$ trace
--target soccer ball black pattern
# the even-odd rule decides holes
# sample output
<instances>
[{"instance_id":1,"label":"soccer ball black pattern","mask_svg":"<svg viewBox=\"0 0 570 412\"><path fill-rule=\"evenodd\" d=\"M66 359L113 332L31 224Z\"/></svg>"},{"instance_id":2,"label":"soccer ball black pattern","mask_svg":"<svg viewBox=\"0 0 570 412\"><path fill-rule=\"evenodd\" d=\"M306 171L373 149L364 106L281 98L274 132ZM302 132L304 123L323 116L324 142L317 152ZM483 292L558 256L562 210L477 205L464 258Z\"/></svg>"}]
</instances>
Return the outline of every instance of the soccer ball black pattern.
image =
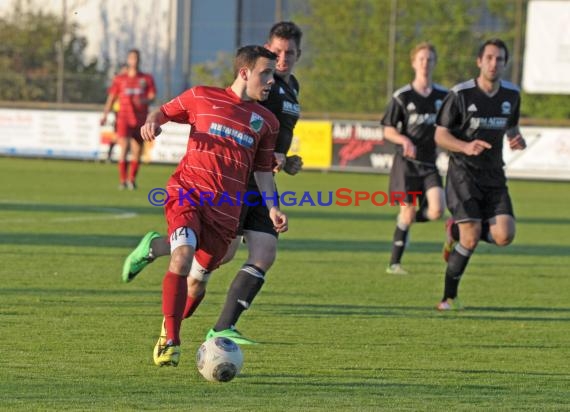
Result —
<instances>
[{"instance_id":1,"label":"soccer ball black pattern","mask_svg":"<svg viewBox=\"0 0 570 412\"><path fill-rule=\"evenodd\" d=\"M229 339L224 337L215 337L209 339L203 343L197 351L196 360L198 369L202 376L209 381L216 382L228 382L235 378L239 373L243 365L243 354L240 348L236 343Z\"/></svg>"}]
</instances>

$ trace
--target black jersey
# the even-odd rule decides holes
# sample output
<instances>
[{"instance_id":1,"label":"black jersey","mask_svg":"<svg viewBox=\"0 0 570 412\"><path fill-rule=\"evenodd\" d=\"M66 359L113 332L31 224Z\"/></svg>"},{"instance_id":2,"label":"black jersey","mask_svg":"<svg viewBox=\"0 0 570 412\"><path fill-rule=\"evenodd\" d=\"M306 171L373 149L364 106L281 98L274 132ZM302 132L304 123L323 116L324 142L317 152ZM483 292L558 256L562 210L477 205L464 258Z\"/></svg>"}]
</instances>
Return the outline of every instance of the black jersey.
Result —
<instances>
[{"instance_id":1,"label":"black jersey","mask_svg":"<svg viewBox=\"0 0 570 412\"><path fill-rule=\"evenodd\" d=\"M299 83L293 75L290 75L288 84L280 77L275 75L275 82L272 86L267 100L260 103L270 110L276 116L280 123L279 132L275 148L275 152L280 153L287 154L292 142L294 128L300 116L300 108L297 97L299 92Z\"/></svg>"},{"instance_id":2,"label":"black jersey","mask_svg":"<svg viewBox=\"0 0 570 412\"><path fill-rule=\"evenodd\" d=\"M427 96L424 96L415 91L411 84L409 84L395 91L381 121L381 125L395 127L402 134L408 137L416 147L416 160L427 163L435 164L436 156L436 147L434 139L436 114L442 104L443 100L447 94L447 89L434 83L431 93ZM397 145L396 151L401 155L403 150L401 145Z\"/></svg>"},{"instance_id":3,"label":"black jersey","mask_svg":"<svg viewBox=\"0 0 570 412\"><path fill-rule=\"evenodd\" d=\"M477 156L470 156L457 152L450 152L451 159L457 165L479 170L502 169L504 165L502 153L504 135L507 130L518 125L520 109L520 92L517 86L509 82L501 80L499 90L491 97L478 87L475 78L452 87L437 116L436 125L446 127L458 139L468 142L477 139L484 140L492 145L492 149L487 149Z\"/></svg>"},{"instance_id":4,"label":"black jersey","mask_svg":"<svg viewBox=\"0 0 570 412\"><path fill-rule=\"evenodd\" d=\"M279 122L279 131L274 152L287 154L291 145L293 137L293 130L300 116L300 108L297 97L299 92L299 84L296 78L292 75L290 75L288 84L285 80L276 74L274 77L275 81L271 88L268 98L264 101L260 103L272 112L277 118ZM253 173L249 180L248 189L254 191L258 190L256 182Z\"/></svg>"}]
</instances>

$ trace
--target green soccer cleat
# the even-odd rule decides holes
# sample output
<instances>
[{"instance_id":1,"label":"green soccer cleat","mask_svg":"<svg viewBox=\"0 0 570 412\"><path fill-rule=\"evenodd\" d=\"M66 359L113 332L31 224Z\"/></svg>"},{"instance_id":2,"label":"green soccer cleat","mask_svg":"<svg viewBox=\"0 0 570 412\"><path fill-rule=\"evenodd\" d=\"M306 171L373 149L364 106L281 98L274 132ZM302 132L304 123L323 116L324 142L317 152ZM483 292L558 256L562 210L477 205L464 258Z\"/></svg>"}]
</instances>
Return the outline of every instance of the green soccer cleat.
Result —
<instances>
[{"instance_id":1,"label":"green soccer cleat","mask_svg":"<svg viewBox=\"0 0 570 412\"><path fill-rule=\"evenodd\" d=\"M159 233L152 231L145 234L135 249L128 255L123 264L122 279L125 283L132 281L144 268L154 260L154 258L150 256L151 242L154 239L162 237Z\"/></svg>"},{"instance_id":2,"label":"green soccer cleat","mask_svg":"<svg viewBox=\"0 0 570 412\"><path fill-rule=\"evenodd\" d=\"M227 338L231 340L237 344L248 345L254 345L259 343L242 335L237 329L233 328L229 328L221 331L214 331L214 329L209 330L206 336L206 340L215 337L223 337Z\"/></svg>"},{"instance_id":3,"label":"green soccer cleat","mask_svg":"<svg viewBox=\"0 0 570 412\"><path fill-rule=\"evenodd\" d=\"M453 299L449 298L440 302L439 302L436 308L439 311L457 311L464 310L464 307L458 299L458 298Z\"/></svg>"},{"instance_id":4,"label":"green soccer cleat","mask_svg":"<svg viewBox=\"0 0 570 412\"><path fill-rule=\"evenodd\" d=\"M405 269L404 270L400 264L392 264L388 266L386 270L386 273L390 274L401 275L407 275L408 273Z\"/></svg>"}]
</instances>

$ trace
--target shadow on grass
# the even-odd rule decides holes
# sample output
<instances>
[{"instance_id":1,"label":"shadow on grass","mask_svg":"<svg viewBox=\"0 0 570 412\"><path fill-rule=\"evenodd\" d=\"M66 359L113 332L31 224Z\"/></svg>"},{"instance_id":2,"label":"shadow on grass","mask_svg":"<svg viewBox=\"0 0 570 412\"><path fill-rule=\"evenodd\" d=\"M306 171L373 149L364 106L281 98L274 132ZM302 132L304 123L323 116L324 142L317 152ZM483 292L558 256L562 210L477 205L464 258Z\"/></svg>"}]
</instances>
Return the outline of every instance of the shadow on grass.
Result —
<instances>
[{"instance_id":1,"label":"shadow on grass","mask_svg":"<svg viewBox=\"0 0 570 412\"><path fill-rule=\"evenodd\" d=\"M288 239L284 237L279 240L279 250L317 251L359 252L382 251L391 250L392 245L392 241L348 240L326 239ZM492 248L497 250L497 253L480 252L489 254L522 255L527 256L531 255L538 256L560 256L564 257L568 256L569 250L569 246L557 245L535 245L515 244L504 248ZM440 252L442 247L442 242L414 242L406 251L406 253Z\"/></svg>"},{"instance_id":2,"label":"shadow on grass","mask_svg":"<svg viewBox=\"0 0 570 412\"><path fill-rule=\"evenodd\" d=\"M73 298L75 297L88 298L124 297L129 299L115 301L112 305L125 305L140 304L140 301L129 301L138 297L161 297L161 289L151 290L131 287L123 283L124 289L91 289L69 288L29 287L31 286L19 288L6 288L4 287L0 289L0 296L10 297L11 296L21 297L26 296L40 296L41 300L61 302L64 298ZM208 291L208 295L215 296L225 295L225 292L213 291Z\"/></svg>"},{"instance_id":3,"label":"shadow on grass","mask_svg":"<svg viewBox=\"0 0 570 412\"><path fill-rule=\"evenodd\" d=\"M566 218L558 218L536 217L526 217L518 218L517 216L516 220L517 224L528 224L551 225L570 225L570 219Z\"/></svg>"},{"instance_id":4,"label":"shadow on grass","mask_svg":"<svg viewBox=\"0 0 570 412\"><path fill-rule=\"evenodd\" d=\"M35 295L45 296L46 299L52 299L52 296L69 297L93 297L116 296L154 296L161 293L159 292L132 288L121 290L99 289L60 288L26 287L20 288L4 288L0 289L0 294L5 296L12 295L18 296Z\"/></svg>"},{"instance_id":5,"label":"shadow on grass","mask_svg":"<svg viewBox=\"0 0 570 412\"><path fill-rule=\"evenodd\" d=\"M20 233L0 233L0 245L33 245L83 247L111 247L131 248L136 246L140 240L141 236L107 234L41 233L26 232ZM344 252L351 253L366 252L364 253L386 251L391 249L392 241L350 240L320 239L287 239L283 237L279 242L279 249L283 251L316 252ZM509 255L540 256L551 256L564 257L568 256L568 247L553 245L512 245L500 250L501 254ZM437 253L441 252L441 242L415 242L406 252L410 254Z\"/></svg>"},{"instance_id":6,"label":"shadow on grass","mask_svg":"<svg viewBox=\"0 0 570 412\"><path fill-rule=\"evenodd\" d=\"M283 316L291 316L308 318L345 317L353 316L360 317L372 317L437 318L444 320L456 320L460 319L479 320L518 321L570 322L570 308L566 307L557 308L553 307L467 307L465 311L439 313L434 308L423 306L376 306L308 304L302 305L294 305L280 304L278 305L267 305L268 309L273 311ZM533 313L548 314L554 315L552 317L538 316L532 316ZM497 313L512 314L511 316L491 315Z\"/></svg>"},{"instance_id":7,"label":"shadow on grass","mask_svg":"<svg viewBox=\"0 0 570 412\"><path fill-rule=\"evenodd\" d=\"M509 375L520 375L543 376L570 376L568 373L545 372L531 371L526 370L522 371L495 370L491 369L474 370L470 369L459 369L425 368L382 368L382 371L411 372L425 372L431 375L435 372L438 372L444 375L447 375L451 373L464 374L486 374ZM376 370L373 368L357 368L349 367L347 368L339 368L345 370L352 370L356 371L363 370Z\"/></svg>"},{"instance_id":8,"label":"shadow on grass","mask_svg":"<svg viewBox=\"0 0 570 412\"><path fill-rule=\"evenodd\" d=\"M136 247L142 236L114 235L81 234L59 233L0 233L0 245L35 245L58 246L89 247L123 247L127 248Z\"/></svg>"},{"instance_id":9,"label":"shadow on grass","mask_svg":"<svg viewBox=\"0 0 570 412\"><path fill-rule=\"evenodd\" d=\"M386 377L369 377L350 382L331 381L330 377L316 374L310 375L306 375L280 374L276 375L264 374L239 374L239 380L248 380L253 379L262 381L246 382L255 385L263 385L276 386L289 385L320 388L330 388L333 390L368 388L367 390L396 389L401 389L432 393L435 390L441 390L442 387L448 385L434 384L394 383L386 382ZM507 391L507 389L496 385L462 385L462 390L483 391L490 391L494 393ZM362 370L374 370L380 372L386 370L385 368L370 369L363 368ZM322 381L314 381L319 378Z\"/></svg>"},{"instance_id":10,"label":"shadow on grass","mask_svg":"<svg viewBox=\"0 0 570 412\"><path fill-rule=\"evenodd\" d=\"M163 207L153 207L149 205L143 206L109 205L95 205L73 204L60 204L38 203L34 203L0 202L0 211L30 212L35 213L39 212L60 213L66 214L71 213L107 214L121 212L125 213L152 214L164 215Z\"/></svg>"},{"instance_id":11,"label":"shadow on grass","mask_svg":"<svg viewBox=\"0 0 570 412\"><path fill-rule=\"evenodd\" d=\"M314 219L354 220L361 221L365 220L376 221L390 221L396 223L396 217L398 213L398 208L378 207L376 211L362 212L361 208L355 206L339 207L322 207L317 206L313 207L283 207L287 214L293 219L301 218ZM515 219L518 224L560 225L566 225L570 226L570 219L566 218L530 217L523 217Z\"/></svg>"}]
</instances>

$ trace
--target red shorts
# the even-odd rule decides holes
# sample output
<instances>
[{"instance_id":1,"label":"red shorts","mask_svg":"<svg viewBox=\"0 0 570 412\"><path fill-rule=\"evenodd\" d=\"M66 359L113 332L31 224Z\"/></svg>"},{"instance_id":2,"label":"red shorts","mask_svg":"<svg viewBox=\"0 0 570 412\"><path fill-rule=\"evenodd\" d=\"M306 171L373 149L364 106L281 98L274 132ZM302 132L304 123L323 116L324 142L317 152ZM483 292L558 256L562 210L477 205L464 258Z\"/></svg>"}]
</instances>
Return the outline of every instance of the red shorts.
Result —
<instances>
[{"instance_id":1,"label":"red shorts","mask_svg":"<svg viewBox=\"0 0 570 412\"><path fill-rule=\"evenodd\" d=\"M164 207L166 220L168 225L168 237L178 228L183 227L188 227L193 230L197 238L197 244L196 251L194 256L200 265L209 271L213 271L218 267L235 235L233 232L223 229L220 225L216 225L210 217L206 216L207 210L204 206L190 204L187 200L179 201L179 191L175 181L169 180L167 187L169 198Z\"/></svg>"},{"instance_id":2,"label":"red shorts","mask_svg":"<svg viewBox=\"0 0 570 412\"><path fill-rule=\"evenodd\" d=\"M118 138L132 138L141 143L143 142L140 131L140 128L144 125L144 121L140 122L141 121L135 122L129 121L129 119L118 117L116 123L116 132Z\"/></svg>"}]
</instances>

